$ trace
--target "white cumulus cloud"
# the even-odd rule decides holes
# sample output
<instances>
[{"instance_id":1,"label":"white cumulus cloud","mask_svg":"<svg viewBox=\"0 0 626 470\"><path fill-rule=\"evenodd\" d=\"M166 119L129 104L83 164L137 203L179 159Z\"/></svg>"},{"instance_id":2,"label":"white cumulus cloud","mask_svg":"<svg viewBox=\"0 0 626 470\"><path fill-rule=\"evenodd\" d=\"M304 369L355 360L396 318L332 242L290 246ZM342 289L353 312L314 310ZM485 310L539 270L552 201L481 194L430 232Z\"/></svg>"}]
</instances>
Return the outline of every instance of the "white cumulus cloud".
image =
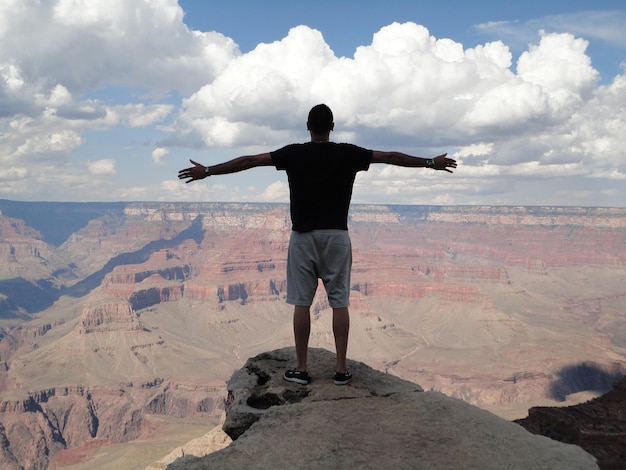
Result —
<instances>
[{"instance_id":1,"label":"white cumulus cloud","mask_svg":"<svg viewBox=\"0 0 626 470\"><path fill-rule=\"evenodd\" d=\"M5 0L0 7L0 197L13 197L21 189L26 197L62 199L88 193L95 198L170 198L182 200L286 200L287 186L281 173L244 185L237 177L188 184L172 179L174 161L180 149L200 151L208 164L241 155L275 149L290 142L307 140L305 117L311 106L325 101L335 112L336 129L333 138L383 150L395 149L423 157L447 152L461 163L454 175L374 166L357 180L355 199L385 202L430 203L435 200L463 203L525 203L623 205L626 197L623 181L626 171L626 76L624 72L602 83L589 53L591 41L623 45L623 12L581 15L544 17L541 23L491 22L479 26L480 30L501 37L479 45L434 36L426 26L410 22L390 24L373 33L371 43L358 46L353 57L336 57L320 30L297 24L280 40L260 44L243 55L234 40L218 32L192 31L186 24L183 10L176 0ZM128 187L127 167L148 163L154 171L144 177L157 179ZM552 174L560 177L547 187L544 180ZM93 174L107 177L86 185ZM604 17L608 29L603 33L599 25ZM575 198L571 188L581 189Z\"/></svg>"},{"instance_id":2,"label":"white cumulus cloud","mask_svg":"<svg viewBox=\"0 0 626 470\"><path fill-rule=\"evenodd\" d=\"M169 149L161 147L160 147L153 150L151 156L152 154L152 158L155 163L160 164L162 161L163 157L164 157L169 153Z\"/></svg>"},{"instance_id":3,"label":"white cumulus cloud","mask_svg":"<svg viewBox=\"0 0 626 470\"><path fill-rule=\"evenodd\" d=\"M91 161L86 163L87 166L91 174L96 175L116 175L115 160L111 159L101 159L103 160Z\"/></svg>"}]
</instances>

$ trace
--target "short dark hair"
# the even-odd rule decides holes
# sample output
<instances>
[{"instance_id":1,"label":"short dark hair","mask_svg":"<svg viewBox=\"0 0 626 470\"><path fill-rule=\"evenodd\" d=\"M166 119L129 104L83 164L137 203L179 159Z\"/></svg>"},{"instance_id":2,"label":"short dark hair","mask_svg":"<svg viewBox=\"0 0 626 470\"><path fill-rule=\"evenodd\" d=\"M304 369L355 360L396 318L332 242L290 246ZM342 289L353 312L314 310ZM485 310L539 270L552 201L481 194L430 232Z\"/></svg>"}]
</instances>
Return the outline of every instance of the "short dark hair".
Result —
<instances>
[{"instance_id":1,"label":"short dark hair","mask_svg":"<svg viewBox=\"0 0 626 470\"><path fill-rule=\"evenodd\" d=\"M311 109L308 116L307 125L308 129L317 134L321 134L332 130L334 125L333 120L333 114L330 108L324 104L318 104Z\"/></svg>"}]
</instances>

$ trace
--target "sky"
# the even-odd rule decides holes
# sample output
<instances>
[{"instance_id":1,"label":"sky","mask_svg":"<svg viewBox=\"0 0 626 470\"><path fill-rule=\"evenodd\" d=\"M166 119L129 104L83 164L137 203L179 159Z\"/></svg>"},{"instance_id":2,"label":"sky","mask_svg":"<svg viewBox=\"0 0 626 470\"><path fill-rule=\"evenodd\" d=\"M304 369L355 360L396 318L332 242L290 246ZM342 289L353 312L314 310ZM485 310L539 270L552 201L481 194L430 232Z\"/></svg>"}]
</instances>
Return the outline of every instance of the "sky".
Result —
<instances>
[{"instance_id":1,"label":"sky","mask_svg":"<svg viewBox=\"0 0 626 470\"><path fill-rule=\"evenodd\" d=\"M239 156L271 151L293 142L307 142L306 116L311 106L326 102L335 112L335 129L330 139L378 150L394 150L425 158L445 153L459 162L455 174L374 164L356 177L353 203L461 205L513 205L626 207L626 27L626 5L622 0L480 1L362 0L299 2L290 1L110 0L0 0L0 199L31 201L195 201L288 202L287 176L270 166L185 184L177 178L178 170L190 166L189 158L210 166Z\"/></svg>"}]
</instances>

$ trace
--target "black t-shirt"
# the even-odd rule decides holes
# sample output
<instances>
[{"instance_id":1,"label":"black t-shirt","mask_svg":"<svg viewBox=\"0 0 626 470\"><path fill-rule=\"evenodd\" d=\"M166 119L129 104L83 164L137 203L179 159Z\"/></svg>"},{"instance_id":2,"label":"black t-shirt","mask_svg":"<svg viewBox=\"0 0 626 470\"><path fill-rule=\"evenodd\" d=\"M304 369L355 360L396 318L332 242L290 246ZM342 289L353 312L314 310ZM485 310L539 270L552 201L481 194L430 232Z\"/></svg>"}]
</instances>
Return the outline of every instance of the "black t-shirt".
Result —
<instances>
[{"instance_id":1,"label":"black t-shirt","mask_svg":"<svg viewBox=\"0 0 626 470\"><path fill-rule=\"evenodd\" d=\"M306 232L318 229L338 229L347 230L347 221L354 180L357 172L368 169L372 159L372 151L350 144L328 142L320 143L308 142L308 143L288 145L271 153L272 161L278 170L286 170L290 189L290 208L293 231Z\"/></svg>"}]
</instances>

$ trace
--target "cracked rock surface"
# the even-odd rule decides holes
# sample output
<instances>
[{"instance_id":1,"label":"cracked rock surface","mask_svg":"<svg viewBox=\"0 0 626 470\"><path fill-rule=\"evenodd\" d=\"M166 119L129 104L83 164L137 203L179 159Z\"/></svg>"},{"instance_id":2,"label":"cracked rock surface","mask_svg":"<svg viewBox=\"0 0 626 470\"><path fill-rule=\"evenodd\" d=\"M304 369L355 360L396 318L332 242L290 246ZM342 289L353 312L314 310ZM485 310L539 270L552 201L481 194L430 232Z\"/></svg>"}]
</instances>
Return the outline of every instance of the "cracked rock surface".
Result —
<instances>
[{"instance_id":1,"label":"cracked rock surface","mask_svg":"<svg viewBox=\"0 0 626 470\"><path fill-rule=\"evenodd\" d=\"M373 369L361 362L349 361L348 365L354 377L350 385L334 386L332 379L335 361L334 353L321 349L309 349L309 372L313 379L307 386L284 381L283 372L295 364L295 348L285 348L260 354L248 360L244 367L234 373L228 384L229 393L224 431L234 440L228 447L203 457L184 457L171 464L167 469L280 469L295 468L318 469L341 468L375 469L388 468L397 470L418 468L441 469L461 468L500 469L544 468L569 470L598 468L593 457L576 446L564 444L530 433L520 426L464 402L436 392L424 392L420 386Z\"/></svg>"}]
</instances>

